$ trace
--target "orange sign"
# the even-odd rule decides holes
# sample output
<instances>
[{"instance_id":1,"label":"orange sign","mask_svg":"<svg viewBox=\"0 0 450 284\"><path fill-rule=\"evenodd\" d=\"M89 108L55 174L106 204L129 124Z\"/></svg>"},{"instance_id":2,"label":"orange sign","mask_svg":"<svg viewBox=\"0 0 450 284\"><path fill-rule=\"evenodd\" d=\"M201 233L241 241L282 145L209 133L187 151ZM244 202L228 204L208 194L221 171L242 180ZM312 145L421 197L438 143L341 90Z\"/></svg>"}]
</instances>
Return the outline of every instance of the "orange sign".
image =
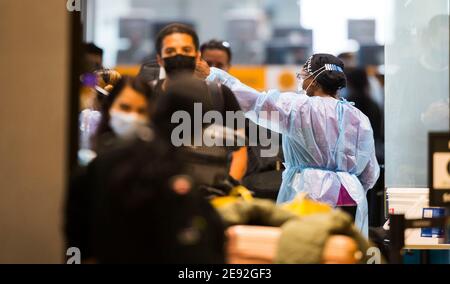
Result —
<instances>
[{"instance_id":1,"label":"orange sign","mask_svg":"<svg viewBox=\"0 0 450 284\"><path fill-rule=\"evenodd\" d=\"M237 78L243 83L257 90L261 91L265 90L266 86L266 70L265 66L235 66L230 70L230 74Z\"/></svg>"},{"instance_id":2,"label":"orange sign","mask_svg":"<svg viewBox=\"0 0 450 284\"><path fill-rule=\"evenodd\" d=\"M258 66L236 65L230 70L230 74L236 77L243 83L257 90L262 91L267 88L267 69L271 67L263 66ZM117 71L122 75L135 76L139 73L140 67L139 65L120 65L113 68ZM283 72L285 73L279 74L278 85L282 86L287 89L288 89L295 84L295 76L294 76L288 72Z\"/></svg>"},{"instance_id":3,"label":"orange sign","mask_svg":"<svg viewBox=\"0 0 450 284\"><path fill-rule=\"evenodd\" d=\"M139 72L140 68L140 65L118 65L120 66L116 66L114 69L122 75L131 76L137 76Z\"/></svg>"}]
</instances>

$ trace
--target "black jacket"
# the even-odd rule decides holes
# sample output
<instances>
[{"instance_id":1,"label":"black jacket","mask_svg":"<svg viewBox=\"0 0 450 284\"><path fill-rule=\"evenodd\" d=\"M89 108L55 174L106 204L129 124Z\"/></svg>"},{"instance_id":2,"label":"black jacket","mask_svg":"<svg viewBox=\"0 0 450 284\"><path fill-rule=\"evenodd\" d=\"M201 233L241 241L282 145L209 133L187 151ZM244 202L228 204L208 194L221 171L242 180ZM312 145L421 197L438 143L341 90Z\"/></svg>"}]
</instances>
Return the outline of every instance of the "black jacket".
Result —
<instances>
[{"instance_id":1,"label":"black jacket","mask_svg":"<svg viewBox=\"0 0 450 284\"><path fill-rule=\"evenodd\" d=\"M173 192L169 180L183 171L183 164L175 150L168 145L159 141L148 142L136 141L135 143L113 150L98 157L85 169L76 175L72 180L67 198L65 232L68 247L79 247L83 259L95 259L100 263L199 263L204 264L224 262L224 228L220 217L207 201L194 188L187 194L181 195Z\"/></svg>"}]
</instances>

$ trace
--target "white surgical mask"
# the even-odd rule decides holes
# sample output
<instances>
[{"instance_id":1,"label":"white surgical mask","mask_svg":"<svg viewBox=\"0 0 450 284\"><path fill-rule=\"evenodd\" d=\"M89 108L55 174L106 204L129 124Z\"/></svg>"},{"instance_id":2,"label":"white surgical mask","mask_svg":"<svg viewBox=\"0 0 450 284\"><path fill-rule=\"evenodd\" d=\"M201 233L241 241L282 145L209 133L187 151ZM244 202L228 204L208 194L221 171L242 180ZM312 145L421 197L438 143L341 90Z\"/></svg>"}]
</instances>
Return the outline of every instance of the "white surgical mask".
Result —
<instances>
[{"instance_id":1,"label":"white surgical mask","mask_svg":"<svg viewBox=\"0 0 450 284\"><path fill-rule=\"evenodd\" d=\"M138 137L141 131L147 127L147 120L140 117L136 114L130 113L126 113L119 111L110 111L110 120L109 124L112 129L117 136L122 139L127 140L134 139Z\"/></svg>"},{"instance_id":2,"label":"white surgical mask","mask_svg":"<svg viewBox=\"0 0 450 284\"><path fill-rule=\"evenodd\" d=\"M298 84L298 93L303 94L307 93L306 92L303 88L303 86L305 79L304 79L300 76L298 76L299 83Z\"/></svg>"}]
</instances>

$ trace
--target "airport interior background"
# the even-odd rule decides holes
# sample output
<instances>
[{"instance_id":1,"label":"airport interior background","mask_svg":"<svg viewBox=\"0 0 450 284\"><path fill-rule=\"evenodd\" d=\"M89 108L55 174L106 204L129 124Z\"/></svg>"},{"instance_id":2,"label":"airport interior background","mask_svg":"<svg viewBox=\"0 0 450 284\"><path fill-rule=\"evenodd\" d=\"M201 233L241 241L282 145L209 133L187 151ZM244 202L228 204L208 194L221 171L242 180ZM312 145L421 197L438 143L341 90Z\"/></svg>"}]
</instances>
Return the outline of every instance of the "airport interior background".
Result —
<instances>
[{"instance_id":1,"label":"airport interior background","mask_svg":"<svg viewBox=\"0 0 450 284\"><path fill-rule=\"evenodd\" d=\"M382 176L369 197L369 213L371 227L382 227L392 209L386 204L386 193L388 189L428 188L428 132L449 132L449 0L282 0L210 0L81 0L81 11L67 11L66 0L26 1L0 0L0 78L1 82L0 131L0 263L63 263L65 258L62 230L63 204L67 183L76 158L78 101L76 96L79 86L73 76L81 41L94 43L104 50L103 65L124 74L137 75L144 58L155 57L154 40L159 30L171 22L181 22L194 27L203 42L214 38L228 42L234 54L230 73L257 90L278 89L285 91L296 91L299 86L295 74L312 53L329 53L342 56L349 66L363 68L367 72L371 98L381 115L376 118L380 126L379 135L376 139L377 157L382 168Z\"/></svg>"}]
</instances>

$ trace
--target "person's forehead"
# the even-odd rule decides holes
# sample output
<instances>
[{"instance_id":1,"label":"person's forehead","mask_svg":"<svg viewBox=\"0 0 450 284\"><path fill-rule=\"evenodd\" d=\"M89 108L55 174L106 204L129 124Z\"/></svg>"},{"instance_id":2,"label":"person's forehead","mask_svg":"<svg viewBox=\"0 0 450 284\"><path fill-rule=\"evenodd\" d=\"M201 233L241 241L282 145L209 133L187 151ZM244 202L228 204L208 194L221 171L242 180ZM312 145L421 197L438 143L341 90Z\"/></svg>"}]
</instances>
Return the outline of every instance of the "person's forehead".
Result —
<instances>
[{"instance_id":1,"label":"person's forehead","mask_svg":"<svg viewBox=\"0 0 450 284\"><path fill-rule=\"evenodd\" d=\"M146 99L144 95L138 92L129 86L126 86L120 93L117 98L115 102L122 102L134 104L142 104L146 103Z\"/></svg>"},{"instance_id":2,"label":"person's forehead","mask_svg":"<svg viewBox=\"0 0 450 284\"><path fill-rule=\"evenodd\" d=\"M202 54L204 59L214 60L227 61L228 57L227 53L223 50L217 49L205 49Z\"/></svg>"},{"instance_id":3,"label":"person's forehead","mask_svg":"<svg viewBox=\"0 0 450 284\"><path fill-rule=\"evenodd\" d=\"M181 33L172 33L174 34L167 35L163 40L163 47L182 46L195 46L192 38L189 34Z\"/></svg>"}]
</instances>

